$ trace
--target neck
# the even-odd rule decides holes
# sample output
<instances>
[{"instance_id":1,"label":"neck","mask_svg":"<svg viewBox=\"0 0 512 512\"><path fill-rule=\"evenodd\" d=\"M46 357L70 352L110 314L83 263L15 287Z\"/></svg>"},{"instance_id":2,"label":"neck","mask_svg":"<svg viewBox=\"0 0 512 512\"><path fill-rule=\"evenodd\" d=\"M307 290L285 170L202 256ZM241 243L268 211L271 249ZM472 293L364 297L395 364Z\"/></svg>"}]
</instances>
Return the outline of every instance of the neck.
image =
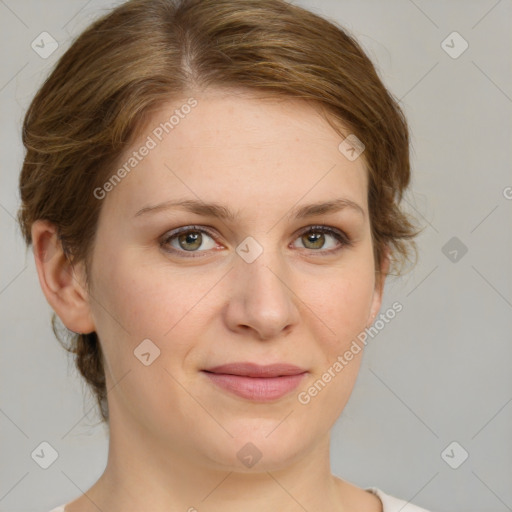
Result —
<instances>
[{"instance_id":1,"label":"neck","mask_svg":"<svg viewBox=\"0 0 512 512\"><path fill-rule=\"evenodd\" d=\"M234 467L220 467L203 455L177 446L162 446L162 442L152 436L139 425L116 422L114 414L110 420L110 440L107 466L102 476L88 492L86 498L92 510L107 510L111 512L150 510L156 512L179 510L190 512L213 510L221 510L225 512L260 512L264 510L278 510L282 512L305 510L344 511L350 501L348 487L344 488L342 481L331 474L329 450L330 435L326 434L308 453L302 453L294 460L280 466L264 467L264 457L253 467L244 471ZM69 507L69 512L74 512L74 508Z\"/></svg>"}]
</instances>

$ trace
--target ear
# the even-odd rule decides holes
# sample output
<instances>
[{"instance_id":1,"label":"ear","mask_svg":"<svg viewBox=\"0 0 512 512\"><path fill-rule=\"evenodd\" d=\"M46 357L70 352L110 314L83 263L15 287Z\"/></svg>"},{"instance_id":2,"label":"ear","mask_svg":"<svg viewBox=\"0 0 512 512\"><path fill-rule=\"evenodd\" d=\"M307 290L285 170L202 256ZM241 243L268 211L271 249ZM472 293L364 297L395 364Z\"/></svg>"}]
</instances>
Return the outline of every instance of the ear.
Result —
<instances>
[{"instance_id":1,"label":"ear","mask_svg":"<svg viewBox=\"0 0 512 512\"><path fill-rule=\"evenodd\" d=\"M375 286L370 313L367 322L367 327L370 327L379 311L381 306L385 282L390 266L390 250L388 246L384 247L380 271L376 271Z\"/></svg>"},{"instance_id":2,"label":"ear","mask_svg":"<svg viewBox=\"0 0 512 512\"><path fill-rule=\"evenodd\" d=\"M73 332L85 334L95 331L89 305L89 295L86 290L84 267L83 263L72 265L63 250L62 244L58 238L56 227L48 221L38 220L33 223L31 230L35 262L41 287L48 302L66 327Z\"/></svg>"}]
</instances>

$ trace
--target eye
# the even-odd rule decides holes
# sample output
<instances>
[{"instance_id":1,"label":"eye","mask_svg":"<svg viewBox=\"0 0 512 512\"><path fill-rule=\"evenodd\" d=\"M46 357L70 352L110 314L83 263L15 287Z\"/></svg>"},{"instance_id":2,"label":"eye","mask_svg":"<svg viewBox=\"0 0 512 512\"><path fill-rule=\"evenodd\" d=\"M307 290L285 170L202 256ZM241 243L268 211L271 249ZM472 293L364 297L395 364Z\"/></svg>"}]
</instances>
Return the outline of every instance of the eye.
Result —
<instances>
[{"instance_id":1,"label":"eye","mask_svg":"<svg viewBox=\"0 0 512 512\"><path fill-rule=\"evenodd\" d=\"M318 252L334 253L344 247L353 245L351 241L347 235L341 231L337 229L324 226L312 226L303 231L302 231L297 240L303 243L306 249L311 249Z\"/></svg>"},{"instance_id":2,"label":"eye","mask_svg":"<svg viewBox=\"0 0 512 512\"><path fill-rule=\"evenodd\" d=\"M196 253L204 253L218 247L214 239L215 235L205 228L197 226L184 226L165 234L161 240L160 245L165 251L187 257L200 257ZM352 242L348 236L342 231L335 228L321 226L311 226L301 232L296 240L302 242L304 248L322 254L326 253L331 254L340 250L344 247L352 246ZM299 248L295 243L292 246Z\"/></svg>"},{"instance_id":3,"label":"eye","mask_svg":"<svg viewBox=\"0 0 512 512\"><path fill-rule=\"evenodd\" d=\"M187 252L191 253L198 252L202 252L216 247L216 243L213 239L213 235L205 229L194 226L187 226L173 231L165 235L160 244L163 249L174 253L179 252L183 253Z\"/></svg>"}]
</instances>

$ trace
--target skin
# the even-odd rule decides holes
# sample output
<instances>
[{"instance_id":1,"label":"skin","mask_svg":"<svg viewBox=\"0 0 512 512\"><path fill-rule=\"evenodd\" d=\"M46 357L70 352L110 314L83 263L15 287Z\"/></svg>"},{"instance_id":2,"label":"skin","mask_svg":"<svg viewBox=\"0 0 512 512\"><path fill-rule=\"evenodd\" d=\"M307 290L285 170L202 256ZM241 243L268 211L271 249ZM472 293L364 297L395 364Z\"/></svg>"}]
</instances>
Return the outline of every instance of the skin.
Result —
<instances>
[{"instance_id":1,"label":"skin","mask_svg":"<svg viewBox=\"0 0 512 512\"><path fill-rule=\"evenodd\" d=\"M88 289L83 264L69 265L56 240L54 225L38 220L32 230L37 267L43 293L64 324L74 332L98 332L104 353L110 415L110 440L107 468L95 485L66 507L66 512L108 511L240 511L278 510L285 512L309 510L376 512L383 510L378 497L330 473L330 430L347 403L357 377L363 350L305 406L296 399L299 392L308 389L349 347L358 334L371 324L379 310L389 261L386 257L379 274L375 272L367 199L367 174L363 156L351 162L337 149L342 139L312 105L300 100L262 98L257 95L216 89L188 95L154 112L140 136L120 160L120 164L146 141L152 131L193 95L199 104L104 198L93 251ZM309 370L297 390L271 403L259 403L230 394L211 383L199 370L236 360L261 363L288 362ZM233 222L175 209L135 215L141 208L179 198L221 203L237 213ZM345 197L358 204L364 213L348 207L340 211L299 219L290 216L294 207ZM163 248L159 241L172 230L189 225L210 226L214 236L203 233L203 244L186 241L180 246L177 236ZM345 247L329 233L316 243L300 232L313 224L341 229L353 243ZM146 338L160 348L160 356L146 367L134 355L134 350ZM235 252L238 245L250 235L264 250L254 262L248 263ZM249 441L263 454L254 467L246 468L236 454ZM181 253L165 252L169 245Z\"/></svg>"}]
</instances>

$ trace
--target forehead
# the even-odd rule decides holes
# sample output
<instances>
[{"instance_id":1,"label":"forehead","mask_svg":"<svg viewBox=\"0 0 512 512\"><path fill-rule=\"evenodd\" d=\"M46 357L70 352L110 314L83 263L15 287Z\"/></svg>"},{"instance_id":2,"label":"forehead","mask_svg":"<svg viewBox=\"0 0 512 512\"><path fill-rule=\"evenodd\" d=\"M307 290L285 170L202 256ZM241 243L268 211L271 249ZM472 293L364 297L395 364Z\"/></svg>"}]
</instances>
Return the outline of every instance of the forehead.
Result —
<instances>
[{"instance_id":1,"label":"forehead","mask_svg":"<svg viewBox=\"0 0 512 512\"><path fill-rule=\"evenodd\" d=\"M271 97L239 91L211 90L181 98L163 105L151 113L136 139L120 158L114 170L124 168L124 177L107 196L110 207L127 214L143 207L148 202L166 201L177 197L229 203L240 212L253 206L270 209L280 205L292 206L298 202L335 199L345 197L357 202L366 210L367 174L363 157L351 161L338 149L344 135L339 135L313 105L300 99Z\"/></svg>"}]
</instances>

